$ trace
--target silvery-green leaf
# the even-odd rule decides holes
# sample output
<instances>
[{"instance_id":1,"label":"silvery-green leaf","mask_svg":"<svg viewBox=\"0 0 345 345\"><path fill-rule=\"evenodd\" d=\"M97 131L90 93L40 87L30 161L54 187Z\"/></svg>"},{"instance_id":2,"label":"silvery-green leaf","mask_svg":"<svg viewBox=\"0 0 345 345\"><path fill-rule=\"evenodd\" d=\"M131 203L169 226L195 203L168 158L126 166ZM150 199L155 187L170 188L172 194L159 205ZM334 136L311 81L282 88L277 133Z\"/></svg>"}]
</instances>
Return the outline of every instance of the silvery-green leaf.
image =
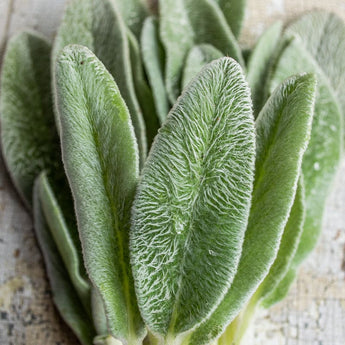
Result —
<instances>
[{"instance_id":1,"label":"silvery-green leaf","mask_svg":"<svg viewBox=\"0 0 345 345\"><path fill-rule=\"evenodd\" d=\"M185 64L184 71L183 70L182 88L184 89L187 85L201 70L205 65L216 59L223 57L223 54L218 50L212 46L208 44L201 44L203 45L198 45L192 48L188 54Z\"/></svg>"},{"instance_id":2,"label":"silvery-green leaf","mask_svg":"<svg viewBox=\"0 0 345 345\"><path fill-rule=\"evenodd\" d=\"M90 285L84 274L83 262L75 244L75 240L71 239L71 231L68 227L68 225L74 227L72 233L77 234L76 224L66 224L66 221L46 173L41 173L36 183L37 185L37 190L44 216L49 227L52 236L55 242L71 281L77 293L85 308L89 312L91 312L90 307ZM69 203L68 206L69 206L73 209L73 203Z\"/></svg>"},{"instance_id":3,"label":"silvery-green leaf","mask_svg":"<svg viewBox=\"0 0 345 345\"><path fill-rule=\"evenodd\" d=\"M147 140L148 146L151 146L153 140L158 131L160 124L158 117L156 114L155 106L152 93L145 79L141 57L140 50L138 43L134 35L129 31L127 31L130 50L130 56L132 67L134 85L136 93L140 106L142 110L146 128Z\"/></svg>"},{"instance_id":4,"label":"silvery-green leaf","mask_svg":"<svg viewBox=\"0 0 345 345\"><path fill-rule=\"evenodd\" d=\"M68 5L53 46L53 63L54 63L60 51L68 44L79 44L88 47L100 59L107 69L113 76L125 101L130 113L138 143L141 165L146 157L147 149L145 125L140 107L136 97L133 83L128 40L126 27L118 11L111 0L72 0Z\"/></svg>"},{"instance_id":5,"label":"silvery-green leaf","mask_svg":"<svg viewBox=\"0 0 345 345\"><path fill-rule=\"evenodd\" d=\"M251 109L250 93L240 66L232 58L223 58L210 63L187 87L169 114L154 142L144 169L133 208L130 242L131 260L139 307L146 324L152 332L171 341L180 333L189 330L210 314L220 301L227 290L236 271L249 212L253 178L255 145L253 116Z\"/></svg>"},{"instance_id":6,"label":"silvery-green leaf","mask_svg":"<svg viewBox=\"0 0 345 345\"><path fill-rule=\"evenodd\" d=\"M240 35L245 14L245 10L247 1L245 0L213 0L217 2L223 13L235 37L238 38Z\"/></svg>"},{"instance_id":7,"label":"silvery-green leaf","mask_svg":"<svg viewBox=\"0 0 345 345\"><path fill-rule=\"evenodd\" d=\"M51 172L58 168L59 163L59 150L58 137L55 129L50 88L51 84L50 77L50 45L42 38L33 32L23 32L12 38L8 44L2 68L1 89L1 132L2 146L4 158L14 184L28 206L32 204L32 190L35 179L42 170L47 170Z\"/></svg>"},{"instance_id":8,"label":"silvery-green leaf","mask_svg":"<svg viewBox=\"0 0 345 345\"><path fill-rule=\"evenodd\" d=\"M338 166L341 155L342 147L342 118L340 108L333 90L328 79L315 61L306 49L295 39L290 42L281 55L272 78L272 88L282 80L288 76L302 71L313 72L317 75L318 83L312 132L309 146L304 158L302 168L304 177L306 210L306 215L303 232L297 253L298 258L293 259L299 263L306 257L315 246L321 230L324 205L332 181Z\"/></svg>"},{"instance_id":9,"label":"silvery-green leaf","mask_svg":"<svg viewBox=\"0 0 345 345\"><path fill-rule=\"evenodd\" d=\"M143 23L149 12L148 7L148 1L144 0L115 0L115 3L119 10L124 21L126 25L134 34L139 39L142 29Z\"/></svg>"},{"instance_id":10,"label":"silvery-green leaf","mask_svg":"<svg viewBox=\"0 0 345 345\"><path fill-rule=\"evenodd\" d=\"M343 115L345 114L345 78L343 77L345 73L345 25L343 20L335 14L321 11L314 11L304 15L289 26L286 31L287 34L297 35L300 40L311 55L317 62L324 73L328 78L334 90L342 109Z\"/></svg>"},{"instance_id":11,"label":"silvery-green leaf","mask_svg":"<svg viewBox=\"0 0 345 345\"><path fill-rule=\"evenodd\" d=\"M159 40L157 20L153 17L149 17L144 21L141 37L141 46L143 61L148 79L154 98L156 111L159 117L160 125L164 122L170 108L168 99L165 87L163 74L164 68L164 51Z\"/></svg>"},{"instance_id":12,"label":"silvery-green leaf","mask_svg":"<svg viewBox=\"0 0 345 345\"><path fill-rule=\"evenodd\" d=\"M105 304L109 329L114 337L131 344L139 343L144 336L144 326L138 311L129 261L128 244L128 233L130 225L130 211L139 173L138 151L133 128L127 107L114 80L101 62L85 47L72 45L64 48L57 61L56 69L56 97L61 126L62 153L64 164L75 202L78 224L84 255L85 264L91 280L98 289Z\"/></svg>"},{"instance_id":13,"label":"silvery-green leaf","mask_svg":"<svg viewBox=\"0 0 345 345\"><path fill-rule=\"evenodd\" d=\"M34 225L38 241L44 257L47 273L52 291L54 302L63 319L69 326L77 336L80 341L83 345L93 345L93 338L96 334L92 322L82 304L76 291L70 279L67 271L64 267L64 262L59 254L58 249L49 230L48 225L45 219L39 195L40 186L36 182L33 192L33 203Z\"/></svg>"},{"instance_id":14,"label":"silvery-green leaf","mask_svg":"<svg viewBox=\"0 0 345 345\"><path fill-rule=\"evenodd\" d=\"M249 58L247 69L247 80L251 89L255 116L258 115L267 98L266 93L267 78L269 74L269 69L273 61L273 58L276 52L282 29L282 22L277 22L269 28L263 34L258 41Z\"/></svg>"},{"instance_id":15,"label":"silvery-green leaf","mask_svg":"<svg viewBox=\"0 0 345 345\"><path fill-rule=\"evenodd\" d=\"M190 340L190 344L205 344L218 337L229 323L234 319L255 291L267 274L277 254L282 234L288 218L295 196L303 155L307 147L310 135L314 103L316 82L313 75L303 75L290 78L278 87L266 103L256 121L257 142L256 159L256 170L252 202L248 224L243 245L242 253L237 272L230 288L214 313L194 331ZM286 152L289 152L289 159L286 159Z\"/></svg>"},{"instance_id":16,"label":"silvery-green leaf","mask_svg":"<svg viewBox=\"0 0 345 345\"><path fill-rule=\"evenodd\" d=\"M224 54L233 58L243 65L243 60L239 46L229 27L223 14L214 0L162 0L159 2L160 14L160 36L165 49L166 55L165 83L170 101L174 103L181 91L181 81L184 62L189 51L194 45L207 43L212 45Z\"/></svg>"}]
</instances>

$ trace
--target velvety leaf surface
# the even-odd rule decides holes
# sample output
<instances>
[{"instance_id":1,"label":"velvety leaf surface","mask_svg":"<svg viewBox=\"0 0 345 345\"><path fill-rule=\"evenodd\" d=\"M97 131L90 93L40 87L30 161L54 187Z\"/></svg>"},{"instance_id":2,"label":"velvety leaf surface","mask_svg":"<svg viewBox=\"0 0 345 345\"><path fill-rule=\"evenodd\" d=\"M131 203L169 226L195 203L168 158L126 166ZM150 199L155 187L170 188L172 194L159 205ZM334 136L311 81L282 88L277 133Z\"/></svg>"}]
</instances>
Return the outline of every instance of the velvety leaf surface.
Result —
<instances>
[{"instance_id":1,"label":"velvety leaf surface","mask_svg":"<svg viewBox=\"0 0 345 345\"><path fill-rule=\"evenodd\" d=\"M143 23L149 12L148 7L148 2L145 0L114 0L126 25L137 38L139 38L142 30Z\"/></svg>"},{"instance_id":2,"label":"velvety leaf surface","mask_svg":"<svg viewBox=\"0 0 345 345\"><path fill-rule=\"evenodd\" d=\"M87 48L74 45L65 47L58 59L56 67L56 97L61 126L62 151L65 168L74 198L81 240L84 252L85 264L91 280L98 289L104 301L108 319L109 328L113 335L123 341L135 344L142 340L145 331L137 307L129 262L128 245L128 233L130 225L130 211L138 177L138 152L135 137L128 110L113 79L104 66Z\"/></svg>"},{"instance_id":3,"label":"velvety leaf surface","mask_svg":"<svg viewBox=\"0 0 345 345\"><path fill-rule=\"evenodd\" d=\"M173 338L179 333L191 329L211 312L217 305L229 286L236 271L249 211L253 179L254 157L254 127L249 90L239 65L231 58L223 58L210 63L189 85L178 100L156 138L145 166L134 204L130 242L132 264L139 306L143 317L150 330L169 339Z\"/></svg>"},{"instance_id":4,"label":"velvety leaf surface","mask_svg":"<svg viewBox=\"0 0 345 345\"><path fill-rule=\"evenodd\" d=\"M285 32L288 34L298 35L297 36L311 55L317 62L329 80L335 92L342 109L343 115L345 114L345 78L343 77L345 73L345 25L343 20L333 13L328 13L324 11L314 11L303 16L290 25Z\"/></svg>"},{"instance_id":5,"label":"velvety leaf surface","mask_svg":"<svg viewBox=\"0 0 345 345\"><path fill-rule=\"evenodd\" d=\"M217 2L223 13L235 37L238 38L240 35L244 19L247 0L213 0Z\"/></svg>"},{"instance_id":6,"label":"velvety leaf surface","mask_svg":"<svg viewBox=\"0 0 345 345\"><path fill-rule=\"evenodd\" d=\"M47 176L45 173L41 173L37 181L37 188L42 210L45 218L64 264L74 287L87 311L91 314L90 305L90 286L88 281L83 274L83 263L71 236L63 214ZM73 203L69 205L73 208Z\"/></svg>"},{"instance_id":7,"label":"velvety leaf surface","mask_svg":"<svg viewBox=\"0 0 345 345\"><path fill-rule=\"evenodd\" d=\"M75 290L68 273L64 267L64 263L60 255L57 247L51 234L47 223L45 219L40 198L40 177L35 185L33 193L33 202L34 224L37 238L44 257L46 269L53 295L54 302L63 319L69 326L77 336L80 341L83 345L93 345L93 338L96 334L91 320L79 299L78 293Z\"/></svg>"},{"instance_id":8,"label":"velvety leaf surface","mask_svg":"<svg viewBox=\"0 0 345 345\"><path fill-rule=\"evenodd\" d=\"M214 0L162 0L159 2L160 10L160 36L166 52L166 60L165 81L169 98L173 104L180 94L182 73L185 59L189 51L194 45L207 43L212 45L224 54L233 58L243 65L243 60L239 46L228 25L223 14Z\"/></svg>"},{"instance_id":9,"label":"velvety leaf surface","mask_svg":"<svg viewBox=\"0 0 345 345\"><path fill-rule=\"evenodd\" d=\"M132 67L134 85L138 100L139 100L140 106L143 112L143 118L144 116L146 130L148 147L150 147L154 138L157 133L160 126L159 118L156 113L155 106L152 93L146 81L144 74L139 45L134 35L128 30L128 38L130 50L130 55Z\"/></svg>"},{"instance_id":10,"label":"velvety leaf surface","mask_svg":"<svg viewBox=\"0 0 345 345\"><path fill-rule=\"evenodd\" d=\"M313 72L317 75L318 83L312 132L309 146L304 158L302 168L304 177L306 209L306 216L302 235L298 250L296 254L299 258L295 258L296 264L301 262L310 252L315 246L321 230L324 205L341 156L342 146L342 118L340 108L333 90L328 79L315 61L305 48L295 39L286 47L277 64L272 80L272 88L282 80L288 76L302 71Z\"/></svg>"},{"instance_id":11,"label":"velvety leaf surface","mask_svg":"<svg viewBox=\"0 0 345 345\"><path fill-rule=\"evenodd\" d=\"M145 124L143 118L142 112L135 94L132 76L129 47L126 28L118 11L111 0L72 0L67 7L60 27L55 40L53 50L53 61L54 63L60 51L68 44L79 44L88 47L102 62L113 76L117 84L129 110L138 142L141 164L145 161L147 150Z\"/></svg>"},{"instance_id":12,"label":"velvety leaf surface","mask_svg":"<svg viewBox=\"0 0 345 345\"><path fill-rule=\"evenodd\" d=\"M161 125L164 121L169 111L170 107L165 87L163 74L164 68L164 51L159 39L157 20L153 17L149 17L144 21L141 37L141 46L143 61L150 86L151 87L154 99L156 111L159 117L160 123Z\"/></svg>"},{"instance_id":13,"label":"velvety leaf surface","mask_svg":"<svg viewBox=\"0 0 345 345\"><path fill-rule=\"evenodd\" d=\"M184 89L187 85L201 70L205 65L216 59L223 57L223 54L218 50L212 46L207 44L202 44L204 45L199 45L192 48L188 54L185 65L183 73L182 88Z\"/></svg>"},{"instance_id":14,"label":"velvety leaf surface","mask_svg":"<svg viewBox=\"0 0 345 345\"><path fill-rule=\"evenodd\" d=\"M213 314L195 330L189 344L206 344L220 335L228 324L234 319L255 291L267 274L277 255L282 234L287 222L295 196L303 155L307 147L310 135L315 93L315 78L311 75L305 75L290 78L280 85L269 99L259 115L256 122L257 141L256 158L256 170L252 202L249 219L238 269L230 288ZM289 152L289 159L286 159L286 152Z\"/></svg>"},{"instance_id":15,"label":"velvety leaf surface","mask_svg":"<svg viewBox=\"0 0 345 345\"><path fill-rule=\"evenodd\" d=\"M255 117L258 115L266 100L267 99L266 92L267 79L269 74L269 70L276 52L282 29L282 22L277 22L266 30L257 42L255 47L250 55L247 67L247 80L251 88L254 110Z\"/></svg>"},{"instance_id":16,"label":"velvety leaf surface","mask_svg":"<svg viewBox=\"0 0 345 345\"><path fill-rule=\"evenodd\" d=\"M1 132L2 146L4 158L14 184L28 206L32 204L32 191L34 180L42 170L54 171L58 167L59 155L58 137L55 129L50 88L51 84L50 77L50 45L42 38L33 32L23 32L12 38L8 44L2 67L1 90Z\"/></svg>"}]
</instances>

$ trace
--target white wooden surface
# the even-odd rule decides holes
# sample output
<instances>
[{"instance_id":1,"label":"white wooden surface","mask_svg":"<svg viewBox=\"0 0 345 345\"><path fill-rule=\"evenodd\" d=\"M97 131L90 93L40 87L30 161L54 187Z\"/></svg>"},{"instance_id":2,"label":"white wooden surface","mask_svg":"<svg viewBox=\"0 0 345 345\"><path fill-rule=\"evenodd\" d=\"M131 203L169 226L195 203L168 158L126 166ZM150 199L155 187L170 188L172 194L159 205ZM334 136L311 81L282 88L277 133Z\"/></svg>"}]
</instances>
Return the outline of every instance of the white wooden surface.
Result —
<instances>
[{"instance_id":1,"label":"white wooden surface","mask_svg":"<svg viewBox=\"0 0 345 345\"><path fill-rule=\"evenodd\" d=\"M323 234L317 249L305 264L300 272L299 278L287 299L270 310L259 314L245 343L252 345L345 345L345 162L343 162L332 193L329 198L325 217ZM77 344L77 341L61 320L52 304L42 260L33 232L31 220L11 185L2 160L0 160L0 344L31 345L55 344L66 345ZM0 0L0 53L2 57L5 42L8 37L25 28L36 29L52 40L66 0ZM323 0L248 0L248 12L244 31L241 40L244 45L250 46L258 35L271 23L277 19L290 20L297 15L311 8L322 8L334 11L345 19L345 1L329 0L325 4Z\"/></svg>"}]
</instances>

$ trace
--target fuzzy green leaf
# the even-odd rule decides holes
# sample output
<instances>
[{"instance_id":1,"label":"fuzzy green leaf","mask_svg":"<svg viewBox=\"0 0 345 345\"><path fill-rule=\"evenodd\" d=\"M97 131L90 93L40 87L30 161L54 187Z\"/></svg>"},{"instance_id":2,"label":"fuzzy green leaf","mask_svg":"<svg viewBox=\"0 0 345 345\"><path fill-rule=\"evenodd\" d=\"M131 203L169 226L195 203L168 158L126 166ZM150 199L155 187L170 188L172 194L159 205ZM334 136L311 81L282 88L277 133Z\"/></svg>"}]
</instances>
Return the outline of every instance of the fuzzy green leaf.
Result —
<instances>
[{"instance_id":1,"label":"fuzzy green leaf","mask_svg":"<svg viewBox=\"0 0 345 345\"><path fill-rule=\"evenodd\" d=\"M237 268L250 205L254 163L254 127L249 90L239 65L231 58L223 58L210 63L189 85L178 100L156 138L145 166L134 204L130 242L131 258L139 306L143 317L150 330L158 335L173 338L179 333L191 329L204 318L216 307L232 280Z\"/></svg>"},{"instance_id":2,"label":"fuzzy green leaf","mask_svg":"<svg viewBox=\"0 0 345 345\"><path fill-rule=\"evenodd\" d=\"M42 38L33 32L23 32L11 39L8 44L2 68L1 91L1 135L4 158L14 184L28 206L32 204L32 190L35 179L42 170L47 170L49 173L59 168L59 151L58 138L55 128L50 88L51 84L50 77L50 45Z\"/></svg>"},{"instance_id":3,"label":"fuzzy green leaf","mask_svg":"<svg viewBox=\"0 0 345 345\"><path fill-rule=\"evenodd\" d=\"M315 78L311 75L304 75L291 78L285 81L272 95L260 113L256 122L257 137L256 170L252 202L248 225L245 236L240 263L236 274L233 283L220 304L212 315L196 329L189 344L205 344L219 336L225 328L237 315L255 291L267 274L277 254L282 234L286 224L295 196L303 155L307 147L310 135L315 93ZM286 159L286 152L289 152L289 159Z\"/></svg>"},{"instance_id":4,"label":"fuzzy green leaf","mask_svg":"<svg viewBox=\"0 0 345 345\"><path fill-rule=\"evenodd\" d=\"M133 77L135 90L142 110L145 122L146 131L147 135L147 141L149 148L152 143L154 138L157 133L160 126L160 123L155 110L155 106L152 93L145 79L141 57L140 50L138 43L134 35L128 30L128 38L130 49L130 55L132 67Z\"/></svg>"},{"instance_id":5,"label":"fuzzy green leaf","mask_svg":"<svg viewBox=\"0 0 345 345\"><path fill-rule=\"evenodd\" d=\"M275 55L282 30L282 22L277 22L265 31L258 41L249 58L247 70L247 80L251 88L255 117L258 115L266 100L266 89L268 73L273 60L273 56Z\"/></svg>"},{"instance_id":6,"label":"fuzzy green leaf","mask_svg":"<svg viewBox=\"0 0 345 345\"><path fill-rule=\"evenodd\" d=\"M37 238L44 257L47 273L52 291L54 302L62 317L77 336L80 341L83 345L92 345L94 336L96 335L92 321L85 310L73 285L70 279L67 271L64 267L64 264L53 238L49 230L48 225L45 219L40 198L40 191L42 186L40 182L41 176L34 187L33 194L33 202L34 224Z\"/></svg>"},{"instance_id":7,"label":"fuzzy green leaf","mask_svg":"<svg viewBox=\"0 0 345 345\"><path fill-rule=\"evenodd\" d=\"M233 58L243 65L243 60L239 46L228 25L218 5L212 0L162 0L159 2L160 10L160 34L167 56L165 76L167 90L170 101L174 103L176 99L180 94L182 73L185 59L190 49L195 45L207 43L212 45L224 54Z\"/></svg>"},{"instance_id":8,"label":"fuzzy green leaf","mask_svg":"<svg viewBox=\"0 0 345 345\"><path fill-rule=\"evenodd\" d=\"M72 0L67 7L65 14L55 40L53 50L53 63L54 63L60 51L68 44L78 44L88 47L102 62L113 76L128 107L135 131L138 142L141 163L142 165L146 157L147 149L145 125L142 113L135 92L130 61L130 54L127 36L127 30L119 13L111 0Z\"/></svg>"},{"instance_id":9,"label":"fuzzy green leaf","mask_svg":"<svg viewBox=\"0 0 345 345\"><path fill-rule=\"evenodd\" d=\"M90 285L84 273L83 262L75 244L75 239L71 239L71 233L53 190L46 173L41 173L37 181L38 187L37 187L42 209L47 223L49 227L50 231L58 249L70 278L76 291L86 310L91 313L90 306ZM76 223L74 226L73 233L77 234ZM73 208L73 202L67 205Z\"/></svg>"},{"instance_id":10,"label":"fuzzy green leaf","mask_svg":"<svg viewBox=\"0 0 345 345\"><path fill-rule=\"evenodd\" d=\"M161 125L164 121L169 111L170 107L165 87L163 74L164 68L163 62L164 58L164 52L158 37L158 24L154 17L148 17L144 23L141 38L141 45L143 60L149 83L153 93L156 111L159 117L160 123Z\"/></svg>"},{"instance_id":11,"label":"fuzzy green leaf","mask_svg":"<svg viewBox=\"0 0 345 345\"><path fill-rule=\"evenodd\" d=\"M244 19L247 0L213 0L217 2L225 17L235 37L238 38L240 35Z\"/></svg>"},{"instance_id":12,"label":"fuzzy green leaf","mask_svg":"<svg viewBox=\"0 0 345 345\"><path fill-rule=\"evenodd\" d=\"M138 177L138 150L128 110L113 79L99 60L85 47L73 45L65 48L57 60L56 73L57 106L60 117L63 160L75 202L79 230L84 253L85 264L91 280L98 289L104 301L110 331L115 337L131 344L139 343L144 335L144 327L137 308L129 261L128 246L128 233L130 225L130 211Z\"/></svg>"},{"instance_id":13,"label":"fuzzy green leaf","mask_svg":"<svg viewBox=\"0 0 345 345\"><path fill-rule=\"evenodd\" d=\"M182 88L184 89L187 85L201 70L205 65L216 59L223 57L223 54L218 50L212 46L207 44L203 44L194 47L191 49L187 57L183 73Z\"/></svg>"},{"instance_id":14,"label":"fuzzy green leaf","mask_svg":"<svg viewBox=\"0 0 345 345\"><path fill-rule=\"evenodd\" d=\"M311 251L315 246L321 230L324 205L332 181L338 166L341 155L342 147L342 118L340 108L338 104L337 99L328 79L315 61L305 48L295 39L290 42L281 55L272 78L272 88L282 80L288 76L303 71L317 74L318 84L316 96L315 111L311 140L303 161L302 169L304 177L306 208L306 216L301 241L296 255L300 258L294 260L300 263Z\"/></svg>"}]
</instances>

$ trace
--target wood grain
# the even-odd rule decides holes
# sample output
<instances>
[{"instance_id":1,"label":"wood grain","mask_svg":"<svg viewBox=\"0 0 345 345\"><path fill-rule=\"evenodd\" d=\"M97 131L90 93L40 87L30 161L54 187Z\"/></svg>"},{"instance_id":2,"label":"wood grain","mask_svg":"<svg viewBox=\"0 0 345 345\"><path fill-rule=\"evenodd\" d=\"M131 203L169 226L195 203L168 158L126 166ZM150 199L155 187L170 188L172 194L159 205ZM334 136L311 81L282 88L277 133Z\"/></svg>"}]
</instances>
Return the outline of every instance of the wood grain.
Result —
<instances>
[{"instance_id":1,"label":"wood grain","mask_svg":"<svg viewBox=\"0 0 345 345\"><path fill-rule=\"evenodd\" d=\"M345 162L343 162L327 206L323 233L317 249L308 260L300 271L299 278L286 300L266 312L260 312L244 344L254 345L345 345ZM32 345L54 344L71 345L78 343L57 313L53 305L41 255L34 236L31 219L14 190L5 169L4 163L0 159L0 344ZM0 0L0 55L8 37L25 28L37 30L52 40L67 0ZM301 13L314 8L332 10L345 19L345 2L338 0L266 0L248 0L248 11L241 41L244 46L250 46L269 24L278 19L288 21Z\"/></svg>"}]
</instances>

